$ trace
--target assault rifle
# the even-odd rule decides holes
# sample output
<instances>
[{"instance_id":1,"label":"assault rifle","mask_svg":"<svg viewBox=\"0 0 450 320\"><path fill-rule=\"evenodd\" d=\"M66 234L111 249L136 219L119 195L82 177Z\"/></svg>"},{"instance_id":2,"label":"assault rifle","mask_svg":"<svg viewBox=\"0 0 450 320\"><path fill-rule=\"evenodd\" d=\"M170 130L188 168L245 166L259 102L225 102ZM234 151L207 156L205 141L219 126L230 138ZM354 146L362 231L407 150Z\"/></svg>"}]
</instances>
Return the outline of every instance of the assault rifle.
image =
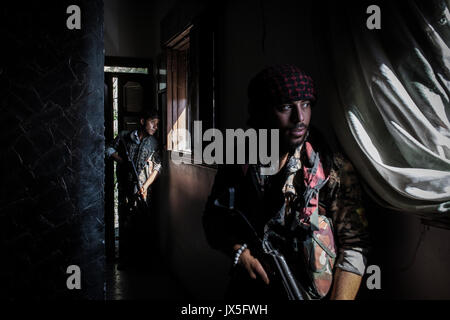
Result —
<instances>
[{"instance_id":1,"label":"assault rifle","mask_svg":"<svg viewBox=\"0 0 450 320\"><path fill-rule=\"evenodd\" d=\"M262 240L259 236L257 232L244 214L234 207L234 188L230 192L230 200L233 199L228 207L221 204L216 200L215 205L227 208L242 218L247 226L249 227L253 234L254 238L259 250L256 250L263 253L265 257L270 257L264 260L270 265L270 269L275 271L275 273L279 278L285 290L287 296L289 300L305 300L303 292L306 292L303 288L295 279L285 259L284 255L274 248L269 240Z\"/></svg>"},{"instance_id":2,"label":"assault rifle","mask_svg":"<svg viewBox=\"0 0 450 320\"><path fill-rule=\"evenodd\" d=\"M123 145L127 159L128 162L132 169L132 174L134 179L134 183L135 183L138 189L138 191L142 189L142 185L140 182L138 173L135 165L131 158L126 144L122 137L119 134L119 138ZM142 195L136 194L134 192L137 207L140 212L144 212L148 210L149 208L147 201L143 199Z\"/></svg>"}]
</instances>

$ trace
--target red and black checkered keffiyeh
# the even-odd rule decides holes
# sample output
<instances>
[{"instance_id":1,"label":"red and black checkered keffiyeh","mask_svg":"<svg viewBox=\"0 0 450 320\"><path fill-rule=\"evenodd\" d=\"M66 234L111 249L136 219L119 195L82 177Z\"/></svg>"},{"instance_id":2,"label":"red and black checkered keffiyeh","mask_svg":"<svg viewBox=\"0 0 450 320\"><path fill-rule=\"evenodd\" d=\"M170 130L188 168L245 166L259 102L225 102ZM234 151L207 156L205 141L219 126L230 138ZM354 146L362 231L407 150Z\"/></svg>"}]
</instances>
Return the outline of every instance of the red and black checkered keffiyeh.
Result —
<instances>
[{"instance_id":1,"label":"red and black checkered keffiyeh","mask_svg":"<svg viewBox=\"0 0 450 320\"><path fill-rule=\"evenodd\" d=\"M250 83L248 92L249 98L251 102L262 102L269 103L273 105L277 105L300 100L308 100L312 102L316 101L316 92L312 78L295 65L284 64L286 65L278 65L267 67L255 76Z\"/></svg>"}]
</instances>

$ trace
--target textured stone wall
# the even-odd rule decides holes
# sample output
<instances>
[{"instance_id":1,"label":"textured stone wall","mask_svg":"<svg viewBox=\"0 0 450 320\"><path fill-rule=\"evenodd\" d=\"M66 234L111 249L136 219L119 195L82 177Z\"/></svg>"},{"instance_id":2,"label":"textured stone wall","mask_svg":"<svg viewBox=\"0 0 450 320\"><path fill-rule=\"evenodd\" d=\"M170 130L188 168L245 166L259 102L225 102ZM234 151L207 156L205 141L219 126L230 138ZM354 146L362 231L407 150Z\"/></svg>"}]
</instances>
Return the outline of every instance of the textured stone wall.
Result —
<instances>
[{"instance_id":1,"label":"textured stone wall","mask_svg":"<svg viewBox=\"0 0 450 320\"><path fill-rule=\"evenodd\" d=\"M30 3L2 4L0 11L0 33L2 41L0 76L0 171L0 298L13 299L26 297L35 299L72 298L104 299L104 225L103 221L104 177L103 32L103 0L84 0L80 1L38 1ZM66 268L74 264L81 267L81 290L68 290L66 286ZM81 9L81 30L68 30L66 26L67 6L77 4Z\"/></svg>"}]
</instances>

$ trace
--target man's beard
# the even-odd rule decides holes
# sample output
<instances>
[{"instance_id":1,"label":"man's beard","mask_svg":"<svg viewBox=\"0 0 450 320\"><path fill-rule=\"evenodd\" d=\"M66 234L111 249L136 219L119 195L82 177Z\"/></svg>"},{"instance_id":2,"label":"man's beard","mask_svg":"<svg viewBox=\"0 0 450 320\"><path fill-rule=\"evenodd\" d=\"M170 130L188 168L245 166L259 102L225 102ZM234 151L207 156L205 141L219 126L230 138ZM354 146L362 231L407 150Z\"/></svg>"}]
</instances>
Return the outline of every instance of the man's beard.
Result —
<instances>
[{"instance_id":1,"label":"man's beard","mask_svg":"<svg viewBox=\"0 0 450 320\"><path fill-rule=\"evenodd\" d=\"M293 153L297 148L303 144L306 139L306 137L307 135L305 134L300 141L292 142L293 143L289 142L288 145L288 151L289 153Z\"/></svg>"},{"instance_id":2,"label":"man's beard","mask_svg":"<svg viewBox=\"0 0 450 320\"><path fill-rule=\"evenodd\" d=\"M286 139L288 140L286 144L287 149L289 153L290 153L294 152L297 148L305 142L309 134L309 127L307 127L303 125L298 125L294 128L298 128L301 129L306 128L306 131L304 135L300 139L293 142L292 139Z\"/></svg>"}]
</instances>

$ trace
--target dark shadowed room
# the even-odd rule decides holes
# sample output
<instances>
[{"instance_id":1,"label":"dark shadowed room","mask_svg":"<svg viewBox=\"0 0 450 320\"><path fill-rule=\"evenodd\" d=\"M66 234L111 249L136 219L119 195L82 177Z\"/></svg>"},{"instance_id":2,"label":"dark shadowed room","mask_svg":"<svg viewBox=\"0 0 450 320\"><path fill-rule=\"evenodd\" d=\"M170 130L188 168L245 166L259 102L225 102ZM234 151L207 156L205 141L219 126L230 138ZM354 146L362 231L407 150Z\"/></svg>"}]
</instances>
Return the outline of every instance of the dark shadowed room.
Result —
<instances>
[{"instance_id":1,"label":"dark shadowed room","mask_svg":"<svg viewBox=\"0 0 450 320\"><path fill-rule=\"evenodd\" d=\"M200 314L204 309L192 309L192 303L219 301L347 300L450 300L450 27L449 0L373 1L251 0L242 1L164 0L67 0L1 4L1 9L0 122L0 227L0 298L7 301L34 300L131 300L190 301L188 315ZM226 310L230 314L252 314L248 309ZM214 308L204 314L213 316Z\"/></svg>"}]
</instances>

